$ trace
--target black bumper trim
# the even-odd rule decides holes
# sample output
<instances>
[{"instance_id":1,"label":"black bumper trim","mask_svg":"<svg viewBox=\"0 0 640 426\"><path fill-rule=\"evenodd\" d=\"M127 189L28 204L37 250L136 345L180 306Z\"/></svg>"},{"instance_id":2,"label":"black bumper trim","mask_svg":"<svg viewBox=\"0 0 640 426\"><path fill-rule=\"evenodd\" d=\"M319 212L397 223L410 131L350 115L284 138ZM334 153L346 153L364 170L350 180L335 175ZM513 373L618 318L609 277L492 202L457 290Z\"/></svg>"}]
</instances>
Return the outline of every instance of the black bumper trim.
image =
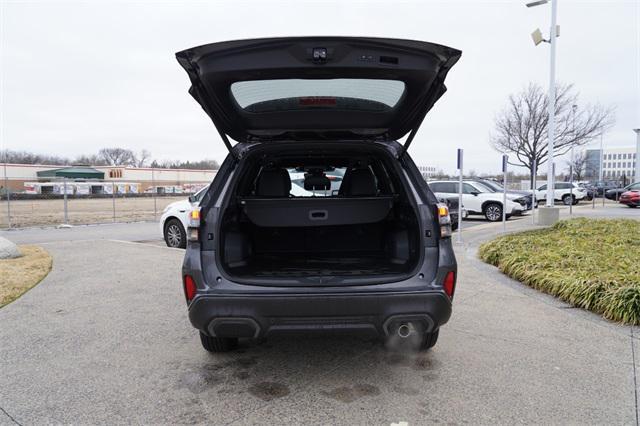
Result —
<instances>
[{"instance_id":1,"label":"black bumper trim","mask_svg":"<svg viewBox=\"0 0 640 426\"><path fill-rule=\"evenodd\" d=\"M387 334L386 325L391 317L395 320L406 318L426 317L432 331L446 323L451 315L451 301L442 291L422 291L418 292L381 292L338 294L327 294L241 295L198 295L189 306L189 318L194 327L208 334L212 324L220 325L226 320L231 322L247 319L256 324L258 330L254 337L262 337L274 332L295 332L331 330L352 331L373 330L381 335Z\"/></svg>"}]
</instances>

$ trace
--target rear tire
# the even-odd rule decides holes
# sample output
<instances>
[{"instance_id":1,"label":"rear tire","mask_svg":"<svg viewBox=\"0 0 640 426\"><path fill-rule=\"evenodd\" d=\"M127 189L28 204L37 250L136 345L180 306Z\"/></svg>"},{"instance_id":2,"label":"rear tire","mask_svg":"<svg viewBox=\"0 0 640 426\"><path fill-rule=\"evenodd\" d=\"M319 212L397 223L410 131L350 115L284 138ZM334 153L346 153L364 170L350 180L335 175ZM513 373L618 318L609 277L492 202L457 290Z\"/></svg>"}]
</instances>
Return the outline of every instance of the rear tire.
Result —
<instances>
[{"instance_id":1,"label":"rear tire","mask_svg":"<svg viewBox=\"0 0 640 426\"><path fill-rule=\"evenodd\" d=\"M164 236L165 242L168 247L177 248L186 248L186 233L184 228L181 222L177 219L174 218L167 221L165 225L164 232Z\"/></svg>"},{"instance_id":2,"label":"rear tire","mask_svg":"<svg viewBox=\"0 0 640 426\"><path fill-rule=\"evenodd\" d=\"M212 337L200 332L200 337L203 348L207 351L213 353L227 352L234 349L238 347L238 338L230 338Z\"/></svg>"},{"instance_id":3,"label":"rear tire","mask_svg":"<svg viewBox=\"0 0 640 426\"><path fill-rule=\"evenodd\" d=\"M424 340L422 345L421 350L428 350L436 345L438 339L439 333L439 329L434 332L430 333L425 333Z\"/></svg>"},{"instance_id":4,"label":"rear tire","mask_svg":"<svg viewBox=\"0 0 640 426\"><path fill-rule=\"evenodd\" d=\"M571 204L575 205L576 203L577 205L575 197L570 194L567 194L562 197L562 201L564 205L568 206Z\"/></svg>"},{"instance_id":5,"label":"rear tire","mask_svg":"<svg viewBox=\"0 0 640 426\"><path fill-rule=\"evenodd\" d=\"M491 222L496 222L502 220L502 205L495 203L490 203L485 206L484 213L486 219Z\"/></svg>"}]
</instances>

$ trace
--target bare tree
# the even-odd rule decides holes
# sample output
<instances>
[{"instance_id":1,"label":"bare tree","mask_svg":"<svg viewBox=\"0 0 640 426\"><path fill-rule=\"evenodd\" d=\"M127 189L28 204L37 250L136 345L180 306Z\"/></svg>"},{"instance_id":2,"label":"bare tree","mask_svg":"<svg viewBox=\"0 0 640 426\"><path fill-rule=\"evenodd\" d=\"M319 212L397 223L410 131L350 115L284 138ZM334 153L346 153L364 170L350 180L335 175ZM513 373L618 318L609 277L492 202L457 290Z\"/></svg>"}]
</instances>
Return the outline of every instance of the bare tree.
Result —
<instances>
[{"instance_id":1,"label":"bare tree","mask_svg":"<svg viewBox=\"0 0 640 426\"><path fill-rule=\"evenodd\" d=\"M192 161L179 161L163 160L159 161L155 160L151 163L151 167L165 168L176 169L190 169L213 170L219 170L219 163L215 160L204 159L206 160Z\"/></svg>"},{"instance_id":2,"label":"bare tree","mask_svg":"<svg viewBox=\"0 0 640 426\"><path fill-rule=\"evenodd\" d=\"M438 169L431 177L431 178L436 179L450 179L451 177L449 174L445 173L446 172L442 169Z\"/></svg>"},{"instance_id":3,"label":"bare tree","mask_svg":"<svg viewBox=\"0 0 640 426\"><path fill-rule=\"evenodd\" d=\"M568 171L569 177L571 174L571 170L573 170L574 179L579 181L584 179L586 171L587 159L586 152L582 151L574 155L573 160L567 161Z\"/></svg>"},{"instance_id":4,"label":"bare tree","mask_svg":"<svg viewBox=\"0 0 640 426\"><path fill-rule=\"evenodd\" d=\"M71 163L68 158L44 154L36 154L25 151L20 151L4 150L0 156L3 162L18 164L31 164L54 165L67 165Z\"/></svg>"},{"instance_id":5,"label":"bare tree","mask_svg":"<svg viewBox=\"0 0 640 426\"><path fill-rule=\"evenodd\" d=\"M151 157L151 152L145 149L144 149L136 156L135 157L136 167L145 167L148 163Z\"/></svg>"},{"instance_id":6,"label":"bare tree","mask_svg":"<svg viewBox=\"0 0 640 426\"><path fill-rule=\"evenodd\" d=\"M529 171L531 183L533 182L533 167L536 162L538 168L548 161L547 141L548 135L548 96L539 85L532 83L518 94L509 96L508 106L495 117L495 129L491 136L490 141L494 148L500 152L513 154L517 162L510 162L510 164L526 167ZM556 93L556 132L554 142L554 156L563 156L573 147L585 145L601 135L614 124L614 114L612 108L605 108L599 105L584 105L573 111L572 106L578 104L579 96L572 85L559 84Z\"/></svg>"},{"instance_id":7,"label":"bare tree","mask_svg":"<svg viewBox=\"0 0 640 426\"><path fill-rule=\"evenodd\" d=\"M95 154L89 155L82 154L74 158L73 163L76 164L96 166L104 166L108 164L102 159Z\"/></svg>"},{"instance_id":8,"label":"bare tree","mask_svg":"<svg viewBox=\"0 0 640 426\"><path fill-rule=\"evenodd\" d=\"M121 166L121 165L136 166L136 159L135 155L132 150L121 148L104 148L99 151L98 157L102 160L108 165Z\"/></svg>"}]
</instances>

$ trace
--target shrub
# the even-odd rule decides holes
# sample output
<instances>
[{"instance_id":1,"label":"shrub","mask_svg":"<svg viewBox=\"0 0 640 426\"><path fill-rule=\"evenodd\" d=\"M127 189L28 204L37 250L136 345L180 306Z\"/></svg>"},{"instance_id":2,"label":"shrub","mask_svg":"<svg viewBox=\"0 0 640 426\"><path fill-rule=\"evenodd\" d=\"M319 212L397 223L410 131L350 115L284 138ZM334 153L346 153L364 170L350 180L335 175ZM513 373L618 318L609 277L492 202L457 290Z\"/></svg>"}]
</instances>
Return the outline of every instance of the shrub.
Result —
<instances>
[{"instance_id":1,"label":"shrub","mask_svg":"<svg viewBox=\"0 0 640 426\"><path fill-rule=\"evenodd\" d=\"M599 220L580 218L558 222L554 227L504 236L482 245L478 251L482 260L496 266L507 275L541 291L551 294L573 305L601 314L606 318L627 324L640 324L640 221L630 220Z\"/></svg>"}]
</instances>

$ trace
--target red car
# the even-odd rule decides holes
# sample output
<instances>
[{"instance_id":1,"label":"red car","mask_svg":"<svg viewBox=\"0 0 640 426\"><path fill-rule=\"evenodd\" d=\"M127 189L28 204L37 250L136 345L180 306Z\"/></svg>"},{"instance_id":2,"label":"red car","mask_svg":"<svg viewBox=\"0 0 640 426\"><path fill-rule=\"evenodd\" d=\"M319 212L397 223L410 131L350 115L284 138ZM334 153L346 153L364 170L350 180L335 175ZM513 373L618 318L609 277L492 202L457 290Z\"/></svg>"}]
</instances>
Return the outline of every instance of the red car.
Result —
<instances>
[{"instance_id":1,"label":"red car","mask_svg":"<svg viewBox=\"0 0 640 426\"><path fill-rule=\"evenodd\" d=\"M640 204L640 190L632 190L623 193L620 197L619 202L628 206L632 208L638 207Z\"/></svg>"}]
</instances>

